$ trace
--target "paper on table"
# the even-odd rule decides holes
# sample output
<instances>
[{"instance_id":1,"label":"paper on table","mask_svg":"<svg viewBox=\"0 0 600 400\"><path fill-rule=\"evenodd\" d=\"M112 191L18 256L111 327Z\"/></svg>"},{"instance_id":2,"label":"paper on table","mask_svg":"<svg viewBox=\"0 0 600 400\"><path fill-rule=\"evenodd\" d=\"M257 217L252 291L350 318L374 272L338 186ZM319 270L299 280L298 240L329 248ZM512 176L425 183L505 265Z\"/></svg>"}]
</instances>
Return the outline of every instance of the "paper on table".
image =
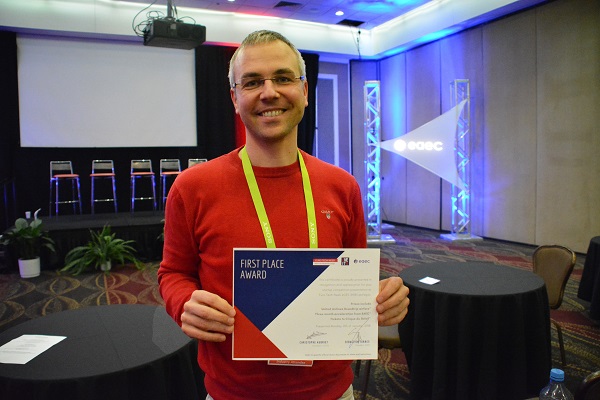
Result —
<instances>
[{"instance_id":1,"label":"paper on table","mask_svg":"<svg viewBox=\"0 0 600 400\"><path fill-rule=\"evenodd\" d=\"M11 364L25 364L48 349L66 338L66 336L32 335L23 335L14 339L0 347L0 363Z\"/></svg>"},{"instance_id":2,"label":"paper on table","mask_svg":"<svg viewBox=\"0 0 600 400\"><path fill-rule=\"evenodd\" d=\"M425 284L432 285L437 283L441 280L435 278L429 277L425 277L418 281Z\"/></svg>"}]
</instances>

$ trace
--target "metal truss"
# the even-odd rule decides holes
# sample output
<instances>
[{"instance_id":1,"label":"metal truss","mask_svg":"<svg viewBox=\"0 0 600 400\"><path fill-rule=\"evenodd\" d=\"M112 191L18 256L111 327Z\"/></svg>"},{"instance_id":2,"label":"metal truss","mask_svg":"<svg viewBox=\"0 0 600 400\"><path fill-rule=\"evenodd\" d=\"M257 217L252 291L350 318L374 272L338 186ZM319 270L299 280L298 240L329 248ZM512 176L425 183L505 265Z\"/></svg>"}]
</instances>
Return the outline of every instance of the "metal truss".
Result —
<instances>
[{"instance_id":1,"label":"metal truss","mask_svg":"<svg viewBox=\"0 0 600 400\"><path fill-rule=\"evenodd\" d=\"M365 120L364 127L366 143L365 150L366 155L365 162L366 170L365 176L367 193L366 194L366 210L367 240L380 239L382 235L380 207L380 148L379 146L381 133L380 124L380 81L365 81L364 88Z\"/></svg>"},{"instance_id":2,"label":"metal truss","mask_svg":"<svg viewBox=\"0 0 600 400\"><path fill-rule=\"evenodd\" d=\"M451 218L452 228L451 234L457 238L462 239L471 238L470 216L471 194L470 190L471 186L470 161L471 150L470 135L471 128L470 117L470 85L468 79L457 79L450 83L452 98L452 107L460 104L463 100L467 101L458 119L456 131L455 150L456 164L459 177L464 183L464 191L452 184L451 194L452 212Z\"/></svg>"}]
</instances>

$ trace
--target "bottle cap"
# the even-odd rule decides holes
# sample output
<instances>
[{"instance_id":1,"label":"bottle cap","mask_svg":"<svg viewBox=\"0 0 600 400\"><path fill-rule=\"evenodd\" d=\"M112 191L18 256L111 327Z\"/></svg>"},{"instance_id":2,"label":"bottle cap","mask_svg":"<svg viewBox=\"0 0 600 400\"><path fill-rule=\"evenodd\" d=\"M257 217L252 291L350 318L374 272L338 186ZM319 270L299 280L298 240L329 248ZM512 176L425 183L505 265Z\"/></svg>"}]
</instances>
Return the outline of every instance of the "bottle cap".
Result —
<instances>
[{"instance_id":1,"label":"bottle cap","mask_svg":"<svg viewBox=\"0 0 600 400\"><path fill-rule=\"evenodd\" d=\"M555 381L559 382L563 382L564 380L564 371L560 369L552 368L550 374L550 378Z\"/></svg>"}]
</instances>

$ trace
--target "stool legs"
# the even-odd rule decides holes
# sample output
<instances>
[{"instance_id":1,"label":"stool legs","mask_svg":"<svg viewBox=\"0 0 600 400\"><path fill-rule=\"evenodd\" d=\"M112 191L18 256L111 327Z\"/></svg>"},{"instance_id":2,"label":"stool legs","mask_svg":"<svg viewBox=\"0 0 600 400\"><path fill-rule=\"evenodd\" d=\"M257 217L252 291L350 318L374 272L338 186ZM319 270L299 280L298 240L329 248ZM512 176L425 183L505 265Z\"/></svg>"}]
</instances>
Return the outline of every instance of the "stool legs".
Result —
<instances>
[{"instance_id":1,"label":"stool legs","mask_svg":"<svg viewBox=\"0 0 600 400\"><path fill-rule=\"evenodd\" d=\"M162 191L161 202L161 206L164 211L166 200L166 193L167 177L166 175L162 175L161 178L161 185Z\"/></svg>"},{"instance_id":2,"label":"stool legs","mask_svg":"<svg viewBox=\"0 0 600 400\"><path fill-rule=\"evenodd\" d=\"M81 198L80 191L80 183L79 179L73 179L71 183L72 198L77 198L77 202L73 202L73 211L74 215L76 213L77 205L79 206L80 214L82 214Z\"/></svg>"},{"instance_id":3,"label":"stool legs","mask_svg":"<svg viewBox=\"0 0 600 400\"><path fill-rule=\"evenodd\" d=\"M52 211L53 205L53 181L51 178L50 182L49 191L49 215L51 218L52 214L53 210Z\"/></svg>"},{"instance_id":4,"label":"stool legs","mask_svg":"<svg viewBox=\"0 0 600 400\"><path fill-rule=\"evenodd\" d=\"M151 174L146 174L140 175L136 174L132 174L131 177L130 188L131 186L131 202L130 209L132 213L135 211L135 200L152 200L153 206L153 210L156 212L157 208L156 189L155 178L154 174L150 175ZM136 184L138 178L150 178L151 188L151 196L147 197L136 197Z\"/></svg>"},{"instance_id":5,"label":"stool legs","mask_svg":"<svg viewBox=\"0 0 600 400\"><path fill-rule=\"evenodd\" d=\"M91 213L94 214L95 214L95 180L92 176L91 183Z\"/></svg>"},{"instance_id":6,"label":"stool legs","mask_svg":"<svg viewBox=\"0 0 600 400\"><path fill-rule=\"evenodd\" d=\"M176 174L170 174L166 173L168 174L161 174L160 180L161 186L161 203L160 205L162 210L166 209L165 208L168 192L170 188L169 185L170 184L169 179L170 175L173 179L178 175Z\"/></svg>"},{"instance_id":7,"label":"stool legs","mask_svg":"<svg viewBox=\"0 0 600 400\"><path fill-rule=\"evenodd\" d=\"M113 176L112 181L113 200L114 208L114 212L117 213L118 211L117 199L116 192L116 180Z\"/></svg>"},{"instance_id":8,"label":"stool legs","mask_svg":"<svg viewBox=\"0 0 600 400\"><path fill-rule=\"evenodd\" d=\"M136 177L132 175L131 178L130 186L131 194L131 199L130 210L133 214L135 206L135 183Z\"/></svg>"},{"instance_id":9,"label":"stool legs","mask_svg":"<svg viewBox=\"0 0 600 400\"><path fill-rule=\"evenodd\" d=\"M116 214L118 211L116 191L116 180L114 176L91 176L91 213L94 214L95 212L95 203L100 202L104 202L113 201L114 211ZM95 196L95 183L96 179L110 179L111 183L112 197L108 198L97 199Z\"/></svg>"},{"instance_id":10,"label":"stool legs","mask_svg":"<svg viewBox=\"0 0 600 400\"><path fill-rule=\"evenodd\" d=\"M77 214L77 206L79 209L79 214L82 214L82 203L80 189L80 183L79 178L53 178L50 182L50 200L49 215L52 216L52 208L54 208L54 215L59 216L59 204L72 204L74 214ZM60 200L60 180L71 180L71 200Z\"/></svg>"}]
</instances>

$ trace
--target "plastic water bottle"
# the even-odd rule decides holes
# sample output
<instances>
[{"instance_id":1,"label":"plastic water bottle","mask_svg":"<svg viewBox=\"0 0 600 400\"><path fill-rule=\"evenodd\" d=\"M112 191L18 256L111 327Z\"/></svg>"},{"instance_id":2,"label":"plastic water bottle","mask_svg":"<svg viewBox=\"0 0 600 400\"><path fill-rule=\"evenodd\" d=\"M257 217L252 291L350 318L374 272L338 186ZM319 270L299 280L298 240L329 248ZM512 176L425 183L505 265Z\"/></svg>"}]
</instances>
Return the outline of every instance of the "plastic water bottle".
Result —
<instances>
[{"instance_id":1,"label":"plastic water bottle","mask_svg":"<svg viewBox=\"0 0 600 400\"><path fill-rule=\"evenodd\" d=\"M560 369L551 369L550 375L550 379L549 384L540 391L539 400L574 400L573 395L569 391L564 384L564 371Z\"/></svg>"}]
</instances>

